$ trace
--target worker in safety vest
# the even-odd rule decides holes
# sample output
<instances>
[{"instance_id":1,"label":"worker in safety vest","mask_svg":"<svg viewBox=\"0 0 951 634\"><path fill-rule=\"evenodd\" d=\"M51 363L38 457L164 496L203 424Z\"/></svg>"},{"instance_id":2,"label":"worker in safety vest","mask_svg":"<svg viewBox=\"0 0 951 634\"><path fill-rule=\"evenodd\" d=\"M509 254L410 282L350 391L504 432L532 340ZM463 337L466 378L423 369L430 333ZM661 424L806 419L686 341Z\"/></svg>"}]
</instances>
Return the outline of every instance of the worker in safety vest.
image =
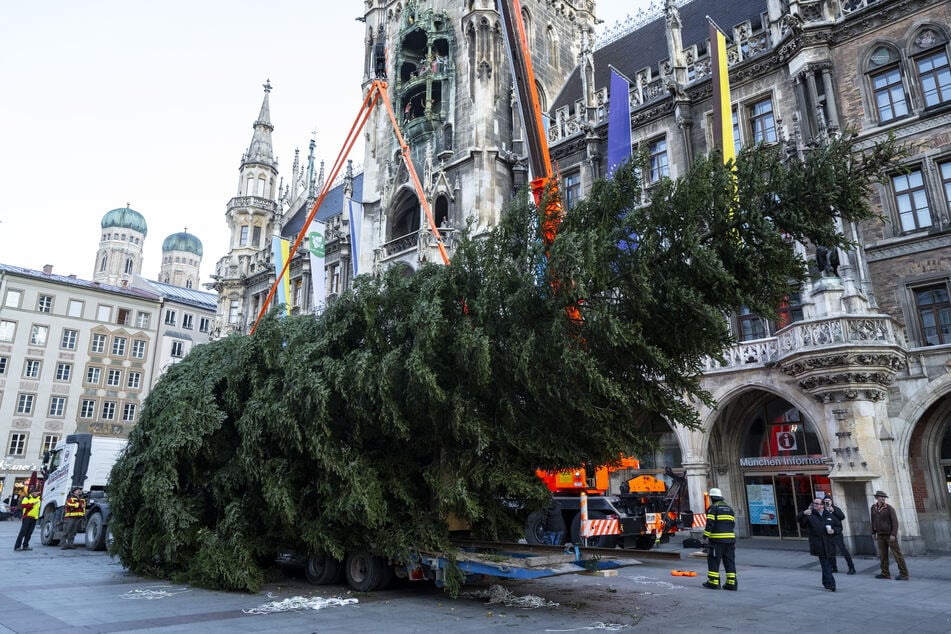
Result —
<instances>
[{"instance_id":1,"label":"worker in safety vest","mask_svg":"<svg viewBox=\"0 0 951 634\"><path fill-rule=\"evenodd\" d=\"M29 544L31 538L38 520L41 499L37 488L29 491L20 501L22 512L21 528L18 534L15 544L14 551L25 551L32 550Z\"/></svg>"},{"instance_id":2,"label":"worker in safety vest","mask_svg":"<svg viewBox=\"0 0 951 634\"><path fill-rule=\"evenodd\" d=\"M85 500L82 496L82 487L76 486L71 491L65 502L65 528L64 543L61 549L71 549L75 548L73 542L76 534L82 522L85 512Z\"/></svg>"},{"instance_id":3,"label":"worker in safety vest","mask_svg":"<svg viewBox=\"0 0 951 634\"><path fill-rule=\"evenodd\" d=\"M737 587L735 560L735 512L725 501L719 488L711 488L709 492L711 503L707 511L704 538L707 542L708 568L707 580L701 585L710 589L720 589L720 563L722 559L726 575L726 579L722 589L736 591Z\"/></svg>"}]
</instances>

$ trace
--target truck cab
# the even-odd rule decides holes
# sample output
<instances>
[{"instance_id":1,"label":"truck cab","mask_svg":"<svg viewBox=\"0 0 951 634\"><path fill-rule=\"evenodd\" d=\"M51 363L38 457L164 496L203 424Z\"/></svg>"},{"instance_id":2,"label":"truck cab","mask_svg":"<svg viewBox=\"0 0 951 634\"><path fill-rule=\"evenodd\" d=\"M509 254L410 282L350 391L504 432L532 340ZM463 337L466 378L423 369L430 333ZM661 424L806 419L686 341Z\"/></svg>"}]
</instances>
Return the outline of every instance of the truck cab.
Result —
<instances>
[{"instance_id":1,"label":"truck cab","mask_svg":"<svg viewBox=\"0 0 951 634\"><path fill-rule=\"evenodd\" d=\"M58 545L64 530L64 509L66 498L74 486L82 487L87 500L86 511L80 531L86 533L86 544L89 549L100 550L105 548L110 510L106 494L106 489L110 472L118 457L127 444L125 439L94 436L88 433L69 434L44 456L43 466L44 482L41 500L41 540L44 545Z\"/></svg>"}]
</instances>

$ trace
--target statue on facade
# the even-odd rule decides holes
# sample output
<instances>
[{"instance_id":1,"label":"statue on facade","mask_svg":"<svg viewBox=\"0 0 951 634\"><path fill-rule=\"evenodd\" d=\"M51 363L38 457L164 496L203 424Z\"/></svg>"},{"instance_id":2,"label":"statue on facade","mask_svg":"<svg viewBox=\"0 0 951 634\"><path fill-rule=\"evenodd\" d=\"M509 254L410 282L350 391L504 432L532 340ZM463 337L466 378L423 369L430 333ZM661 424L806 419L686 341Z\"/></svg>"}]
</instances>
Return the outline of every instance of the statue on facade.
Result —
<instances>
[{"instance_id":1,"label":"statue on facade","mask_svg":"<svg viewBox=\"0 0 951 634\"><path fill-rule=\"evenodd\" d=\"M838 276L839 257L837 249L831 249L821 246L817 246L815 258L819 271L822 276L828 274L832 276Z\"/></svg>"}]
</instances>

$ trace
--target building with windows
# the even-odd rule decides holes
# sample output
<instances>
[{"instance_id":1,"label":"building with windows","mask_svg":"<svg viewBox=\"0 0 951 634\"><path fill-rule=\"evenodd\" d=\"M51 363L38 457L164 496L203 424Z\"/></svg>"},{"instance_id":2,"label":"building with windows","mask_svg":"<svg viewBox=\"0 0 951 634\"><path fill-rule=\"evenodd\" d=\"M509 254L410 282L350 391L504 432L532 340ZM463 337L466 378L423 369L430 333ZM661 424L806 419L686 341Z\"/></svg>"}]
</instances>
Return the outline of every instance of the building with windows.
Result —
<instances>
[{"instance_id":1,"label":"building with windows","mask_svg":"<svg viewBox=\"0 0 951 634\"><path fill-rule=\"evenodd\" d=\"M196 290L202 242L187 233L172 234L163 245L162 279L178 281L182 286L140 277L142 250L147 228L143 215L127 207L109 211L101 221L102 233L92 281L54 274L52 265L38 271L0 263L0 442L4 442L0 462L0 494L9 495L16 483L25 481L41 465L43 453L65 435L79 431L111 436L126 436L138 419L144 398L167 367L183 358L191 348L210 339L218 299L212 293Z\"/></svg>"},{"instance_id":2,"label":"building with windows","mask_svg":"<svg viewBox=\"0 0 951 634\"><path fill-rule=\"evenodd\" d=\"M633 150L644 150L645 196L661 178L676 178L714 145L708 15L727 33L734 141L738 148L757 143L783 144L790 156L805 152L816 138L854 129L863 147L893 135L910 149L905 166L874 193L879 220L842 227L857 248L832 254L811 244L796 245L812 267L811 278L789 297L775 323L740 306L728 317L736 342L719 361L707 361L703 382L720 406L700 413L704 428L691 432L654 419L632 421L658 440L657 455L641 457L642 467L660 474L665 466L686 470L692 509L703 508L703 492L713 485L723 490L737 511L738 534L751 538L802 539L795 515L817 495L832 495L847 514L846 537L858 552L872 552L868 514L874 490L886 490L899 513L907 552L947 549L951 539L951 230L951 2L940 0L657 0L649 11L595 40L596 2L569 0L558 3L521 3L554 161L558 163L565 206L569 209L606 173L609 66L628 78ZM529 178L498 14L493 3L383 0L367 4L364 87L385 76L427 198L451 253L453 227L491 228L509 199ZM361 186L338 198L363 202L362 229L358 243L351 243L346 204L321 207L322 218L338 232L328 236L327 280L328 296L350 283L346 275L335 278L330 267L357 260L360 272L376 273L392 265L414 270L424 261L438 261L433 239L384 112L370 117ZM295 236L291 222L307 206L271 196L253 213L243 210L245 190L229 207L233 254L219 264L219 319L235 330L247 330L275 276L264 243L252 256L243 256L245 233L259 216L262 234ZM291 277L309 289L307 259L297 255ZM262 114L248 156L271 126ZM253 177L271 162L257 159L246 164ZM234 280L235 296L223 299L228 280ZM253 287L238 278L257 275Z\"/></svg>"},{"instance_id":3,"label":"building with windows","mask_svg":"<svg viewBox=\"0 0 951 634\"><path fill-rule=\"evenodd\" d=\"M702 508L702 492L711 485L721 488L736 507L739 535L768 538L802 538L794 516L817 495L832 495L848 516L846 533L858 552L872 552L868 514L874 490L886 490L900 514L906 550L947 549L951 538L951 388L947 367L951 360L951 257L949 225L951 158L951 67L948 63L951 3L874 0L668 2L652 16L611 34L579 64L551 106L550 146L564 178L567 205L606 173L608 64L629 78L633 145L645 151L645 195L662 177L676 178L714 145L707 14L727 33L735 145L783 143L790 155L805 152L817 137L855 130L864 148L893 134L911 150L905 169L876 191L881 220L842 227L859 248L832 254L813 245L796 245L812 263L812 277L783 305L779 322L766 321L740 305L729 319L738 344L725 351L725 362L708 361L702 383L717 399L718 409L700 411L704 429L694 432L649 420L646 425L660 442L660 458L687 472L692 507Z\"/></svg>"}]
</instances>

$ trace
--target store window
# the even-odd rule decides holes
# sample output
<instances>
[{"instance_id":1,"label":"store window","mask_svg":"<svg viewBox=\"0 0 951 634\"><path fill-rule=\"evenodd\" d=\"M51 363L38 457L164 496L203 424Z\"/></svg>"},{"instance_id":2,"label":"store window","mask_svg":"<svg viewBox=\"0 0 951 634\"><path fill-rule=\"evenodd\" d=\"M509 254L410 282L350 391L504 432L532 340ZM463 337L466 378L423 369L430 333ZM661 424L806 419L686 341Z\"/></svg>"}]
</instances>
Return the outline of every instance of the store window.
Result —
<instances>
[{"instance_id":1,"label":"store window","mask_svg":"<svg viewBox=\"0 0 951 634\"><path fill-rule=\"evenodd\" d=\"M744 487L751 537L804 538L796 519L797 514L809 506L815 496L823 497L831 492L828 470L819 435L813 424L804 418L801 412L783 399L774 398L752 413L752 420L740 451L740 468L743 473Z\"/></svg>"}]
</instances>

